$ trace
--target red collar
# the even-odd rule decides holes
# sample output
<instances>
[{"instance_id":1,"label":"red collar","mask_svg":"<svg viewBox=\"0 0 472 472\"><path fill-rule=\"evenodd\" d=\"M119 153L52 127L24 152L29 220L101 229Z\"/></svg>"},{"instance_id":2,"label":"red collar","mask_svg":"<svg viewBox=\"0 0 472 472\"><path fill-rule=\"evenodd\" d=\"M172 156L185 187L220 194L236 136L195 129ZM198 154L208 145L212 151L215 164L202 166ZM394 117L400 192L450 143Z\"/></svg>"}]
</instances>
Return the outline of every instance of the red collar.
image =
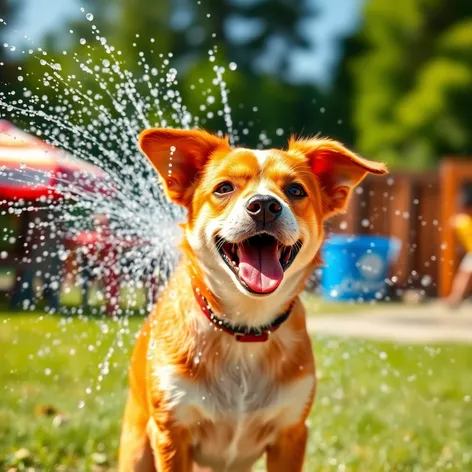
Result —
<instances>
[{"instance_id":1,"label":"red collar","mask_svg":"<svg viewBox=\"0 0 472 472\"><path fill-rule=\"evenodd\" d=\"M198 288L194 286L193 289L196 300L200 307L203 313L209 321L219 329L235 337L236 341L243 342L266 342L269 338L269 334L277 330L288 318L291 312L293 305L293 301L289 306L288 310L271 322L270 324L258 327L253 327L242 325L235 325L223 319L216 317L213 312L207 301Z\"/></svg>"}]
</instances>

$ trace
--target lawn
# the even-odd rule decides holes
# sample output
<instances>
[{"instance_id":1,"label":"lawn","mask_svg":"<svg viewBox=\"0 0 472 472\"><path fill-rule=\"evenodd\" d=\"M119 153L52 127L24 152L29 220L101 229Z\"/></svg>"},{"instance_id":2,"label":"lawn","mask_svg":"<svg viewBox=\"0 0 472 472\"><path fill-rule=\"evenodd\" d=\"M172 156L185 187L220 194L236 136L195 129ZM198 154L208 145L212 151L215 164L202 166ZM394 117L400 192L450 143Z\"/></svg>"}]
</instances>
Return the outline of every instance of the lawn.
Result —
<instances>
[{"instance_id":1,"label":"lawn","mask_svg":"<svg viewBox=\"0 0 472 472\"><path fill-rule=\"evenodd\" d=\"M316 337L313 341L318 360L319 386L316 404L310 417L311 429L305 471L472 471L472 347L462 346L422 347ZM64 318L34 314L22 315L3 313L0 317L0 374L2 381L0 396L0 470L71 471L115 471L121 414L126 392L126 369L134 336L143 318L133 318L117 322L95 318Z\"/></svg>"},{"instance_id":2,"label":"lawn","mask_svg":"<svg viewBox=\"0 0 472 472\"><path fill-rule=\"evenodd\" d=\"M382 307L387 304L391 307L397 302L390 302L386 303L381 301L366 302L348 301L329 301L325 300L318 294L312 291L303 291L302 297L308 314L312 316L323 315L350 314L370 312ZM146 297L143 288L122 288L120 292L121 308L126 311L145 312ZM61 295L61 303L65 310L71 312L75 313L82 300L80 288L68 282L63 288ZM99 312L105 305L103 293L95 285L90 292L90 307L95 312ZM0 269L0 289L11 287L12 283L12 277L9 271ZM6 305L0 304L0 312ZM44 304L39 302L38 307Z\"/></svg>"},{"instance_id":3,"label":"lawn","mask_svg":"<svg viewBox=\"0 0 472 472\"><path fill-rule=\"evenodd\" d=\"M303 291L301 297L307 313L310 316L341 315L363 314L373 312L379 309L384 309L387 305L390 309L395 306L400 306L399 302L392 301L388 302L375 300L366 302L350 301L327 300L323 298L318 294L311 292Z\"/></svg>"}]
</instances>

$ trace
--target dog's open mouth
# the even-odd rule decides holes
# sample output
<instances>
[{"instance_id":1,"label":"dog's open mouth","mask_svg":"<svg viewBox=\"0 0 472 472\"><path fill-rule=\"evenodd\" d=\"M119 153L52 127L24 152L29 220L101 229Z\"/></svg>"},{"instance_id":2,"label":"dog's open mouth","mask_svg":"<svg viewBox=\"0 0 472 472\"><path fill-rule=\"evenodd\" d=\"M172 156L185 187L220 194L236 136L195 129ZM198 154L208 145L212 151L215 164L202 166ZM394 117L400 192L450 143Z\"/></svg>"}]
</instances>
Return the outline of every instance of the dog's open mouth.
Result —
<instances>
[{"instance_id":1,"label":"dog's open mouth","mask_svg":"<svg viewBox=\"0 0 472 472\"><path fill-rule=\"evenodd\" d=\"M272 292L279 286L283 279L284 273L295 259L301 247L301 243L299 240L294 246L285 246L278 241L275 237L267 234L262 234L251 237L239 244L233 244L221 238L217 238L216 243L219 253L225 262L235 274L242 285L251 292L259 294L267 294Z\"/></svg>"}]
</instances>

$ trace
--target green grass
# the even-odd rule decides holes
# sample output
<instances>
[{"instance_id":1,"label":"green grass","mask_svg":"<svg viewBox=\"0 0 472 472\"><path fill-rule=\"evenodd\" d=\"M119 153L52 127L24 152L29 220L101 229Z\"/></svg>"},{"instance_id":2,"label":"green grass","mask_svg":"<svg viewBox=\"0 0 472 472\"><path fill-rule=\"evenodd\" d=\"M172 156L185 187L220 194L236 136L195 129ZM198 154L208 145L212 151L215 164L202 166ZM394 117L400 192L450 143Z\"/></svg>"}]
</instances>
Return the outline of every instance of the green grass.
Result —
<instances>
[{"instance_id":1,"label":"green grass","mask_svg":"<svg viewBox=\"0 0 472 472\"><path fill-rule=\"evenodd\" d=\"M314 342L319 372L319 384L316 404L310 417L310 432L305 471L472 471L472 347L464 346L427 347L398 345L330 338L316 338ZM129 324L97 319L86 319L0 313L0 350L2 357L0 364L0 470L26 470L29 465L37 471L113 471L116 463L121 415L126 393L126 372L133 336L142 322L141 318L131 318ZM69 421L60 426L54 425L54 416L38 416L34 410L43 405L50 405L61 411ZM99 380L104 361L108 363L109 373ZM22 460L17 453L21 448L26 457Z\"/></svg>"},{"instance_id":2,"label":"green grass","mask_svg":"<svg viewBox=\"0 0 472 472\"><path fill-rule=\"evenodd\" d=\"M397 302L388 302L378 301L368 302L346 301L331 301L323 299L320 295L305 291L301 295L308 316L342 315L363 314L373 312L387 306L391 308L395 306L401 307L401 303Z\"/></svg>"},{"instance_id":3,"label":"green grass","mask_svg":"<svg viewBox=\"0 0 472 472\"><path fill-rule=\"evenodd\" d=\"M350 302L324 300L321 296L310 291L306 291L301 295L306 308L307 313L311 316L358 314L368 312L372 312L387 305L391 307L395 305L401 306L401 304L396 302L366 302L348 301ZM146 296L143 288L122 287L120 291L120 307L127 312L138 312L145 307L146 300ZM75 309L80 305L82 300L80 288L71 284L67 284L63 289L61 296L61 304L66 310ZM98 311L105 306L103 295L103 287L100 289L95 283L90 292L90 297L89 304L93 312ZM12 283L12 276L0 268L0 287L10 287ZM40 301L37 306L40 307L44 304Z\"/></svg>"}]
</instances>

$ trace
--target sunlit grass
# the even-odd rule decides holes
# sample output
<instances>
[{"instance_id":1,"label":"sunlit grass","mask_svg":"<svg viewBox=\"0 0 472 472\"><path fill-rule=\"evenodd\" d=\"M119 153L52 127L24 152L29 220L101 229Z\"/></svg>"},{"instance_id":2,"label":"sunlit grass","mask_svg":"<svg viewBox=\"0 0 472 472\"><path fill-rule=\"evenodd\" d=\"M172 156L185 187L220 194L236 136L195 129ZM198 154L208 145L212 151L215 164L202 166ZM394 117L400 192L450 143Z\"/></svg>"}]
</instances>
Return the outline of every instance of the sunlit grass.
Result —
<instances>
[{"instance_id":1,"label":"sunlit grass","mask_svg":"<svg viewBox=\"0 0 472 472\"><path fill-rule=\"evenodd\" d=\"M396 345L355 340L349 341L323 337L313 340L318 363L319 381L317 401L310 417L311 428L305 471L413 471L472 470L472 381L472 347L462 346L430 347ZM0 394L0 471L29 464L38 471L59 470L66 471L113 470L116 466L121 414L126 393L127 366L134 335L142 322L142 318L130 318L129 324L97 319L86 319L2 313L0 317L0 349L2 353L0 368L2 387ZM52 406L60 413L49 416L39 415L38 407ZM109 374L100 379L101 364L109 359ZM23 460L14 454L23 448L27 457Z\"/></svg>"},{"instance_id":2,"label":"sunlit grass","mask_svg":"<svg viewBox=\"0 0 472 472\"><path fill-rule=\"evenodd\" d=\"M302 299L306 308L308 316L318 316L340 314L338 315L371 312L385 306L399 305L398 303L392 302L373 302L341 301L329 301L324 299L318 294L312 291L305 291L302 295ZM141 287L129 285L121 287L120 294L120 306L123 310L136 311L145 309L146 301L146 295L145 290ZM64 285L61 295L61 303L65 311L73 311L82 304L82 299L81 288L74 283L69 283ZM89 302L89 306L92 311L99 311L105 307L104 295L104 286L94 283L90 291ZM9 287L12 283L11 276L5 273L0 271L0 286ZM39 302L38 306L40 307L44 304Z\"/></svg>"},{"instance_id":3,"label":"sunlit grass","mask_svg":"<svg viewBox=\"0 0 472 472\"><path fill-rule=\"evenodd\" d=\"M302 293L301 297L305 307L308 316L339 315L345 315L365 313L370 313L388 306L401 306L401 304L397 302L383 302L379 301L369 302L326 300L318 294L306 291Z\"/></svg>"}]
</instances>

